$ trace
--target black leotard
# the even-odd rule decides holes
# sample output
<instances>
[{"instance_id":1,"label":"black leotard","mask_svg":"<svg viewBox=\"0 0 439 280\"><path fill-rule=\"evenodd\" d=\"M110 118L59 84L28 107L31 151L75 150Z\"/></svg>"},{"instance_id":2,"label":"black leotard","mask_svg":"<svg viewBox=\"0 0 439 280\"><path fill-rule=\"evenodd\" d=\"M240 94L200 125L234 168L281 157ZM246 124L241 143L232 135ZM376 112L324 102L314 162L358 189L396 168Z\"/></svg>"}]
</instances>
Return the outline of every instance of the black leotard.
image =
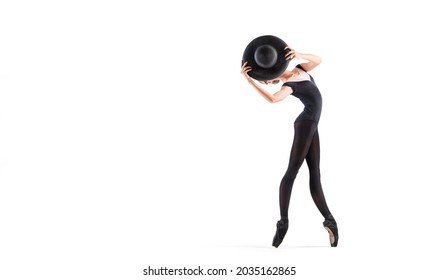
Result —
<instances>
[{"instance_id":1,"label":"black leotard","mask_svg":"<svg viewBox=\"0 0 439 280\"><path fill-rule=\"evenodd\" d=\"M303 120L312 120L318 123L320 118L322 107L322 98L319 90L316 85L312 76L308 74L311 80L295 81L287 82L282 85L292 87L293 91L292 95L300 99L305 106L304 110L297 118L295 122ZM299 63L296 67L301 69L305 71Z\"/></svg>"}]
</instances>

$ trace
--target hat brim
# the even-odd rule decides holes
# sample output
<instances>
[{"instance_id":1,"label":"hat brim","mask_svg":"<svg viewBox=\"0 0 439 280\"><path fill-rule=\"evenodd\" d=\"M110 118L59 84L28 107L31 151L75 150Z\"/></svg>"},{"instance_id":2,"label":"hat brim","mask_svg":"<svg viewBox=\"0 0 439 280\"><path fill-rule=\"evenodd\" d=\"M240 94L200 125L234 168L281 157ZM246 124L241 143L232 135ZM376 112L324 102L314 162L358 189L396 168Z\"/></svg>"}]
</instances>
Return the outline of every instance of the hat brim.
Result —
<instances>
[{"instance_id":1,"label":"hat brim","mask_svg":"<svg viewBox=\"0 0 439 280\"><path fill-rule=\"evenodd\" d=\"M252 70L247 73L252 78L261 81L271 80L278 77L287 69L289 62L285 57L285 48L287 45L284 41L279 38L275 36L269 35L265 35L256 38L249 43L244 52L243 57L243 61L246 62L247 60L247 65L251 67ZM269 45L275 48L277 52L277 61L273 66L269 68L265 68L261 67L256 63L254 55L257 48L263 45Z\"/></svg>"}]
</instances>

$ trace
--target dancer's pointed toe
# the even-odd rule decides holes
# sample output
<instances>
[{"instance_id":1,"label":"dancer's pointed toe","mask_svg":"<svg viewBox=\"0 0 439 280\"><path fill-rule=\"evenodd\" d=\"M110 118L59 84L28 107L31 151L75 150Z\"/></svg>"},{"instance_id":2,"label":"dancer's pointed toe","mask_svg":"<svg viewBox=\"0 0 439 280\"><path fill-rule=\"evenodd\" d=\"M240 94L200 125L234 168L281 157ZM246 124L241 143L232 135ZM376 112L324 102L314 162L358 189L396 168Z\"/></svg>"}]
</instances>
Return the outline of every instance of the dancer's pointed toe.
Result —
<instances>
[{"instance_id":1,"label":"dancer's pointed toe","mask_svg":"<svg viewBox=\"0 0 439 280\"><path fill-rule=\"evenodd\" d=\"M337 247L338 243L339 236L338 233L338 229L336 221L332 219L326 219L323 223L325 229L328 231L330 240L331 247Z\"/></svg>"},{"instance_id":2,"label":"dancer's pointed toe","mask_svg":"<svg viewBox=\"0 0 439 280\"><path fill-rule=\"evenodd\" d=\"M288 230L289 223L288 220L279 220L276 225L277 229L275 235L273 239L272 246L276 247L277 248L282 242Z\"/></svg>"}]
</instances>

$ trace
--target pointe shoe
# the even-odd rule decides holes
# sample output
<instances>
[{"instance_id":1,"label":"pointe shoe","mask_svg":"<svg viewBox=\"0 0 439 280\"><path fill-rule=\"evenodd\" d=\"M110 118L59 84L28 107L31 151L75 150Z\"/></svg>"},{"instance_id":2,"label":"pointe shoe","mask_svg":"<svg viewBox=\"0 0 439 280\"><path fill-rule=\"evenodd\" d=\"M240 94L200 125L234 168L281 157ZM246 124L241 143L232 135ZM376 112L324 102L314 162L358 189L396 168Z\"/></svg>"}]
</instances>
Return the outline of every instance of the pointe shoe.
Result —
<instances>
[{"instance_id":1,"label":"pointe shoe","mask_svg":"<svg viewBox=\"0 0 439 280\"><path fill-rule=\"evenodd\" d=\"M335 220L330 220L326 219L323 223L325 229L327 230L329 234L331 247L337 247L338 243L339 236L338 235L338 231L337 224Z\"/></svg>"},{"instance_id":2,"label":"pointe shoe","mask_svg":"<svg viewBox=\"0 0 439 280\"><path fill-rule=\"evenodd\" d=\"M287 232L289 223L288 224L288 220L279 220L276 225L277 229L273 240L272 245L273 246L277 248L282 242Z\"/></svg>"}]
</instances>

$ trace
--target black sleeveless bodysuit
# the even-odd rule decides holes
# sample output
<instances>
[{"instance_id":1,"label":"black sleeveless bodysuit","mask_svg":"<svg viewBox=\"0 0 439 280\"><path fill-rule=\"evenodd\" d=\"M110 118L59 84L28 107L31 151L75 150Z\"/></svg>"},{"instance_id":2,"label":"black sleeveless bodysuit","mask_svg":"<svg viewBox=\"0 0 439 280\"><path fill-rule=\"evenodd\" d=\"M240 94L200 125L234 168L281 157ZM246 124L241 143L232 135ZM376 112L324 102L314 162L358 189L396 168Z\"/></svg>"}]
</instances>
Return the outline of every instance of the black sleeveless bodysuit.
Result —
<instances>
[{"instance_id":1,"label":"black sleeveless bodysuit","mask_svg":"<svg viewBox=\"0 0 439 280\"><path fill-rule=\"evenodd\" d=\"M292 87L293 91L292 95L300 99L305 106L303 112L299 115L295 121L296 122L304 120L312 120L318 123L320 118L322 107L322 98L319 90L316 85L312 76L308 74L311 80L295 81L287 82L282 85ZM299 63L296 67L305 71Z\"/></svg>"}]
</instances>

